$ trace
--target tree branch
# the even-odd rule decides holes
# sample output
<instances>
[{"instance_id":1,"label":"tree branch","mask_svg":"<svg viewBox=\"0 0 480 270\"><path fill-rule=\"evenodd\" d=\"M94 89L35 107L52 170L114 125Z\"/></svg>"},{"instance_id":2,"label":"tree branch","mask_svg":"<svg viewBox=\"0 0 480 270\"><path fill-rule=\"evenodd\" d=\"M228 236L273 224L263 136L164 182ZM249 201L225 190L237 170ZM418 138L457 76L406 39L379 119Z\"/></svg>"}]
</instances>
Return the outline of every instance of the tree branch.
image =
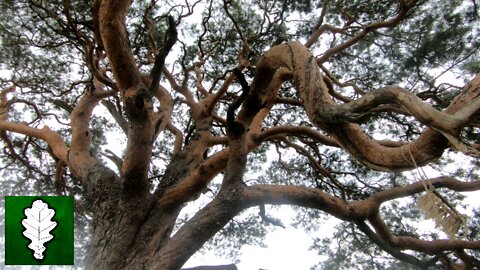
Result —
<instances>
[{"instance_id":1,"label":"tree branch","mask_svg":"<svg viewBox=\"0 0 480 270\"><path fill-rule=\"evenodd\" d=\"M432 261L425 262L420 260L413 256L406 253L401 252L400 250L396 249L390 245L372 231L368 225L363 221L357 221L356 224L361 231L373 242L383 250L394 257L400 260L411 264L421 268L426 269L431 266L436 262Z\"/></svg>"},{"instance_id":2,"label":"tree branch","mask_svg":"<svg viewBox=\"0 0 480 270\"><path fill-rule=\"evenodd\" d=\"M61 160L66 161L69 159L67 158L69 150L60 134L51 130L49 127L45 126L41 129L35 128L22 124L5 121L0 121L0 130L5 131L13 132L17 133L22 134L40 139L46 142L50 146L55 157Z\"/></svg>"},{"instance_id":3,"label":"tree branch","mask_svg":"<svg viewBox=\"0 0 480 270\"><path fill-rule=\"evenodd\" d=\"M301 155L305 156L308 160L314 169L320 173L322 175L331 181L333 185L339 189L342 193L344 196L344 188L341 183L338 182L329 171L320 164L306 149L299 145L292 142L285 138L283 138L282 141L295 150Z\"/></svg>"},{"instance_id":4,"label":"tree branch","mask_svg":"<svg viewBox=\"0 0 480 270\"><path fill-rule=\"evenodd\" d=\"M445 176L435 178L422 180L402 187L393 187L377 193L371 196L368 200L372 200L379 204L392 200L404 197L413 195L417 193L423 192L425 189L423 181L427 184L434 186L436 188L447 188L454 191L463 192L475 191L480 190L480 180L470 181L461 181L454 178Z\"/></svg>"},{"instance_id":5,"label":"tree branch","mask_svg":"<svg viewBox=\"0 0 480 270\"><path fill-rule=\"evenodd\" d=\"M432 241L423 240L408 236L396 236L392 235L386 224L385 224L378 214L375 216L370 218L369 221L370 223L383 240L387 241L391 245L402 250L413 250L429 254L437 254L444 251L454 250L469 249L476 250L480 249L480 241L454 240L430 240Z\"/></svg>"},{"instance_id":6,"label":"tree branch","mask_svg":"<svg viewBox=\"0 0 480 270\"><path fill-rule=\"evenodd\" d=\"M95 164L97 160L91 156L90 152L93 135L90 129L90 121L93 110L100 101L102 99L95 95L100 90L94 89L94 90L85 92L71 114L71 119L72 139L68 162L67 162L77 176L81 178L85 176L85 169Z\"/></svg>"},{"instance_id":7,"label":"tree branch","mask_svg":"<svg viewBox=\"0 0 480 270\"><path fill-rule=\"evenodd\" d=\"M127 147L124 161L122 169L122 173L124 180L123 188L129 192L134 197L139 198L147 195L149 189L148 172L151 157L154 134L154 128L152 96L142 81L142 76L137 67L129 45L129 41L125 23L125 19L131 4L131 0L102 0L99 8L98 17L100 32L104 47L111 65L113 74L119 87L127 116L130 121L128 134Z\"/></svg>"},{"instance_id":8,"label":"tree branch","mask_svg":"<svg viewBox=\"0 0 480 270\"><path fill-rule=\"evenodd\" d=\"M237 78L241 85L242 89L242 94L230 104L227 110L227 133L233 135L238 136L244 132L244 127L240 126L240 124L235 122L235 110L239 108L246 98L249 92L249 86L245 79L244 75L242 73L238 68L234 68L232 72Z\"/></svg>"},{"instance_id":9,"label":"tree branch","mask_svg":"<svg viewBox=\"0 0 480 270\"><path fill-rule=\"evenodd\" d=\"M104 156L113 162L117 168L120 173L121 171L123 160L114 153L108 149L107 149L103 155Z\"/></svg>"},{"instance_id":10,"label":"tree branch","mask_svg":"<svg viewBox=\"0 0 480 270\"><path fill-rule=\"evenodd\" d=\"M259 134L255 134L255 140L258 140L260 143L274 136L279 135L284 135L305 136L310 138L316 142L329 146L335 147L339 147L338 143L332 138L320 133L314 129L309 127L303 126L283 125L281 126L277 126L262 130Z\"/></svg>"},{"instance_id":11,"label":"tree branch","mask_svg":"<svg viewBox=\"0 0 480 270\"><path fill-rule=\"evenodd\" d=\"M177 40L177 36L178 34L176 29L176 25L173 17L168 15L168 28L165 34L164 38L163 45L156 57L155 62L150 74L152 81L149 89L153 96L156 93L166 58L168 54Z\"/></svg>"},{"instance_id":12,"label":"tree branch","mask_svg":"<svg viewBox=\"0 0 480 270\"><path fill-rule=\"evenodd\" d=\"M317 63L320 65L327 61L330 57L352 46L360 41L369 33L375 30L383 28L390 28L395 26L399 24L407 15L409 10L414 7L417 1L413 0L407 4L400 4L400 11L395 17L388 20L383 21L379 21L371 23L366 26L359 32L355 35L344 42L329 49L325 51L321 57L317 58Z\"/></svg>"},{"instance_id":13,"label":"tree branch","mask_svg":"<svg viewBox=\"0 0 480 270\"><path fill-rule=\"evenodd\" d=\"M7 131L22 134L40 139L46 142L49 146L53 155L60 160L67 162L68 158L68 154L69 150L60 134L51 130L49 127L45 126L40 129L31 127L25 124L13 123L8 121L11 103L7 96L10 92L11 93L15 91L15 86L11 86L2 90L0 93L0 131Z\"/></svg>"},{"instance_id":14,"label":"tree branch","mask_svg":"<svg viewBox=\"0 0 480 270\"><path fill-rule=\"evenodd\" d=\"M259 214L262 220L263 221L269 224L273 224L272 225L284 228L286 228L279 219L272 218L266 215L266 211L265 206L264 204L260 204L259 207L260 209Z\"/></svg>"},{"instance_id":15,"label":"tree branch","mask_svg":"<svg viewBox=\"0 0 480 270\"><path fill-rule=\"evenodd\" d=\"M113 74L121 91L138 88L141 83L140 73L138 70L132 53L129 44L128 36L125 25L125 19L129 9L131 2L130 0L104 0L95 2L101 2L98 10L99 34L111 65Z\"/></svg>"},{"instance_id":16,"label":"tree branch","mask_svg":"<svg viewBox=\"0 0 480 270\"><path fill-rule=\"evenodd\" d=\"M363 203L360 201L347 202L331 195L318 189L299 186L267 185L255 185L247 187L244 198L244 204L248 207L264 204L274 204L278 205L287 204L301 206L324 211L340 219L348 221L364 219L375 214L377 210L373 204Z\"/></svg>"},{"instance_id":17,"label":"tree branch","mask_svg":"<svg viewBox=\"0 0 480 270\"><path fill-rule=\"evenodd\" d=\"M239 35L241 40L245 43L247 42L241 30L236 21L231 14L228 8L228 4L231 4L230 0L223 0L223 6L224 10L229 18L232 22L233 23L236 30Z\"/></svg>"},{"instance_id":18,"label":"tree branch","mask_svg":"<svg viewBox=\"0 0 480 270\"><path fill-rule=\"evenodd\" d=\"M211 202L198 212L184 225L175 233L167 244L158 251L150 262L150 267L154 266L159 269L179 269L188 259L196 251L209 239L228 223L228 222L242 210L240 203L241 194L243 189L241 187L238 189L222 189L219 195ZM165 261L163 258L169 258Z\"/></svg>"},{"instance_id":19,"label":"tree branch","mask_svg":"<svg viewBox=\"0 0 480 270\"><path fill-rule=\"evenodd\" d=\"M456 110L448 110L444 113L435 110L421 101L413 95L394 87L389 87L368 94L358 100L342 105L336 104L331 98L313 56L308 51L304 46L297 42L291 42L276 46L269 50L257 63L257 70L271 70L270 75L261 77L263 81L272 81L276 69L289 69L293 74L294 82L308 117L315 125L328 133L346 150L358 160L373 169L388 171L396 171L414 168L411 159L405 158L405 153L411 151L417 165L425 164L439 157L447 146L447 141L443 136L447 136L450 142L455 143L455 136L459 130L475 117L479 113L480 97L467 104L465 102L461 110L457 103ZM353 120L362 115L358 112L365 112L378 105L395 102L407 108L422 122L432 127L432 129L428 128L412 143L398 147L386 147L371 139L360 129L358 125L345 123ZM480 85L480 80L474 79L468 87L467 92L476 92ZM445 122L441 120L449 119Z\"/></svg>"},{"instance_id":20,"label":"tree branch","mask_svg":"<svg viewBox=\"0 0 480 270\"><path fill-rule=\"evenodd\" d=\"M124 133L126 136L128 133L128 123L125 119L117 109L115 105L111 102L107 100L102 100L102 105L104 105L110 113L115 120L116 122Z\"/></svg>"}]
</instances>

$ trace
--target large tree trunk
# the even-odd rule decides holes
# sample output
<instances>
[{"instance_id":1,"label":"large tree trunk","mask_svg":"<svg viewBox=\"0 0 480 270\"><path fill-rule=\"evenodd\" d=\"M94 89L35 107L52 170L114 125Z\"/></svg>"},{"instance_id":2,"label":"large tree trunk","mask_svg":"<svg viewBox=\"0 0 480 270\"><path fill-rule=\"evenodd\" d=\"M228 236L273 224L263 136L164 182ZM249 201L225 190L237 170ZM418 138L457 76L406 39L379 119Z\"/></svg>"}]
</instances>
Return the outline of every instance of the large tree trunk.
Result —
<instances>
[{"instance_id":1,"label":"large tree trunk","mask_svg":"<svg viewBox=\"0 0 480 270\"><path fill-rule=\"evenodd\" d=\"M452 243L457 248L480 248L480 242L456 241L430 242L391 235L379 220L380 205L389 200L422 192L424 187L419 183L381 192L363 200L348 202L318 189L299 186L265 185L248 186L242 181L248 154L270 136L288 133L288 127L272 128L264 132L260 127L274 104L283 81L292 80L311 123L329 135L328 142L347 151L352 157L373 169L388 171L398 171L415 168L440 157L449 144L462 150L463 143L455 139L464 126L478 117L480 110L480 74L475 78L445 112L437 111L400 87L389 86L367 94L360 99L339 105L332 99L322 78L316 58L299 42L291 42L273 47L258 60L253 83L249 85L240 81L244 95L229 107L226 120L228 147L208 157L203 157L212 139L212 110L218 97L211 95L196 103L188 91L182 93L191 109L197 132L183 149L177 147L155 192L151 194L148 173L154 139L168 123L168 113L172 111L172 100L162 94L163 89L156 89L158 74L149 78L139 71L129 46L125 20L131 0L96 0L94 4L95 42L105 51L115 79L116 89L120 93L128 120L123 126L128 138L126 153L118 175L90 155L92 135L89 125L93 109L102 98L112 94L98 86L84 94L71 115L72 143L69 149L59 135L48 129L35 129L25 125L8 122L8 113L0 115L0 129L24 134L42 139L48 143L55 157L66 163L82 184L85 198L93 217L91 242L88 246L88 269L156 269L177 270L209 239L242 210L254 206L268 204L290 204L322 210L340 219L357 222L369 233L369 227L363 223L368 220L386 239L381 242L387 252L392 251L395 256L414 260L394 248L420 250L425 253L447 250ZM414 117L427 126L422 134L411 143L386 145L372 139L354 122L375 106L393 104L407 111ZM221 189L216 197L172 235L179 213L186 203L197 198L213 178L224 171ZM480 182L462 183L449 179L432 179L432 185L449 187L453 190L477 190ZM159 98L167 113L161 115L153 109L152 96ZM8 104L5 90L2 94L0 110L8 112ZM220 266L200 269L235 269L234 266ZM236 116L234 111L243 105ZM160 63L155 70L163 70ZM241 74L235 74L241 81ZM300 127L295 132L305 130Z\"/></svg>"},{"instance_id":2,"label":"large tree trunk","mask_svg":"<svg viewBox=\"0 0 480 270\"><path fill-rule=\"evenodd\" d=\"M479 104L468 105L473 109L455 114L459 109L451 109L445 113L436 111L411 94L397 87L387 87L348 104L336 105L329 95L314 57L304 46L296 41L273 47L257 62L256 73L251 88L245 87L243 105L236 118L233 114L240 103L228 110L227 121L228 148L204 160L202 155L208 147L207 142L210 135L212 115L204 104L192 104L192 111L197 127L197 134L186 148L176 153L168 166L157 191L153 194L148 193L147 171L155 135L153 125L155 116L151 106L151 99L145 92L148 88L137 68L130 51L124 21L130 4L129 0L103 0L99 8L99 29L103 44L119 87L129 121L128 144L120 178L107 169L98 165L91 165L83 174L87 184L86 197L91 203L94 218L92 242L90 249L89 269L180 269L188 258L240 211L269 199L276 203L293 202L297 204L324 210L344 220L362 220L377 215L380 202L372 200L350 204L323 193L302 188L284 190L280 187L247 187L242 181L247 155L258 143L259 127L284 81L289 79L293 80L307 114L312 123L332 136L340 146L361 162L374 169L396 171L414 167L411 161L404 158L407 150L419 166L439 157L448 146L450 135L455 136L471 116L475 114ZM417 140L409 144L396 147L383 146L370 138L355 124L351 123L363 112L381 104L393 103L404 107L414 116L429 127ZM194 198L222 170L226 170L219 195L172 236L172 231L179 213L185 203ZM473 90L479 85L473 84Z\"/></svg>"}]
</instances>

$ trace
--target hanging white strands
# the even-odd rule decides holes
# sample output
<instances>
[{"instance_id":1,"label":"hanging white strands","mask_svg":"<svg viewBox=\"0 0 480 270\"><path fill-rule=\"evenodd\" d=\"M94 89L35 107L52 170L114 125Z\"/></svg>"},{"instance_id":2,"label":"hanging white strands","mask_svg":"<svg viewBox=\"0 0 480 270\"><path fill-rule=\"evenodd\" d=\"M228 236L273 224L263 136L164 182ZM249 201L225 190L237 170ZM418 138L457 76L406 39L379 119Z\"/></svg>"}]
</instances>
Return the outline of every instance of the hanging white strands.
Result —
<instances>
[{"instance_id":1,"label":"hanging white strands","mask_svg":"<svg viewBox=\"0 0 480 270\"><path fill-rule=\"evenodd\" d=\"M418 167L409 147L408 151L410 156L409 162L410 160L415 167L418 175L416 181L422 181L426 192L417 199L417 206L424 214L427 219L433 219L437 227L441 227L442 231L451 239L462 239L466 237L468 229L467 226L467 220L466 216L461 214L449 203L447 199L440 194L431 183L427 181L428 177L423 169ZM463 225L463 233L459 237L457 233Z\"/></svg>"}]
</instances>

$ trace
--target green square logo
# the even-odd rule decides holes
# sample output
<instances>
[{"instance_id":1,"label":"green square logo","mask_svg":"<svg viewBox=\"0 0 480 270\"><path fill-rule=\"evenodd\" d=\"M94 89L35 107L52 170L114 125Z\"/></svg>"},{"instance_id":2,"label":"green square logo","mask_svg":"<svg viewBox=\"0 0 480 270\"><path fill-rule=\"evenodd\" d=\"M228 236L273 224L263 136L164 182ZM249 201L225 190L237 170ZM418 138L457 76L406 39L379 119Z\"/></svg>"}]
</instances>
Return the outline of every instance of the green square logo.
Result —
<instances>
[{"instance_id":1,"label":"green square logo","mask_svg":"<svg viewBox=\"0 0 480 270\"><path fill-rule=\"evenodd\" d=\"M74 215L73 211L74 207L74 202L73 197L65 196L5 196L5 265L74 265Z\"/></svg>"}]
</instances>

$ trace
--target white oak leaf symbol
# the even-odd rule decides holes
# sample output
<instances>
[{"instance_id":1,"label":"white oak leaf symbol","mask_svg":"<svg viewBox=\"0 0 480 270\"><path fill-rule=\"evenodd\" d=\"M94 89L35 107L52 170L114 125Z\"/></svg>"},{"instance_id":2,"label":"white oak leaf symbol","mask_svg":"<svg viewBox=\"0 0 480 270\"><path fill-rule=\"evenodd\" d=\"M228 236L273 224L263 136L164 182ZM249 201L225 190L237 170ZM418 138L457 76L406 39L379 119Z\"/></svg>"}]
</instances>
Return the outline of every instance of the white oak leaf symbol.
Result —
<instances>
[{"instance_id":1,"label":"white oak leaf symbol","mask_svg":"<svg viewBox=\"0 0 480 270\"><path fill-rule=\"evenodd\" d=\"M47 248L43 245L47 242L53 239L53 235L49 232L57 226L57 222L50 220L55 215L55 211L47 207L50 205L39 199L33 202L31 208L26 208L24 211L26 218L22 220L22 224L26 231L23 231L23 235L32 241L28 246L34 252L33 257L39 260L44 258L43 252Z\"/></svg>"}]
</instances>

